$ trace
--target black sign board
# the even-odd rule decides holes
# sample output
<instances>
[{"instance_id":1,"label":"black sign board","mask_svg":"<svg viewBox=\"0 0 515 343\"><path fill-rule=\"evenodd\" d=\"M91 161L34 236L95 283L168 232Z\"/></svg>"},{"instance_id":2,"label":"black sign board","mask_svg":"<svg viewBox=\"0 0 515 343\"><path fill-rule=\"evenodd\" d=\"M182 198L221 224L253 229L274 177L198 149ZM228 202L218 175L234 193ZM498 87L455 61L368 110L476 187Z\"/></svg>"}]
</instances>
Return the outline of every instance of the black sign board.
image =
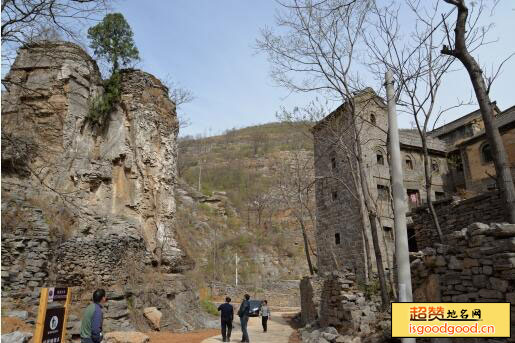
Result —
<instances>
[{"instance_id":1,"label":"black sign board","mask_svg":"<svg viewBox=\"0 0 515 343\"><path fill-rule=\"evenodd\" d=\"M61 339L63 330L65 308L50 308L52 309L47 309L45 319L42 338L42 343L61 343Z\"/></svg>"},{"instance_id":2,"label":"black sign board","mask_svg":"<svg viewBox=\"0 0 515 343\"><path fill-rule=\"evenodd\" d=\"M49 288L48 291L48 301L49 303L55 301L66 301L68 292L68 288Z\"/></svg>"}]
</instances>

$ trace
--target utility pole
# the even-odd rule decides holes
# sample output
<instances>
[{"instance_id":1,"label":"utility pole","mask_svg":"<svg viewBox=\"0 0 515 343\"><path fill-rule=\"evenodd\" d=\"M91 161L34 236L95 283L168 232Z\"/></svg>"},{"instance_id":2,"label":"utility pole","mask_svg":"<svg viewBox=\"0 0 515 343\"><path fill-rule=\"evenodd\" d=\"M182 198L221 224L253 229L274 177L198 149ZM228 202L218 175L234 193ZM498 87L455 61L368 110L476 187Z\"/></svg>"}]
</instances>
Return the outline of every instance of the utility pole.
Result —
<instances>
[{"instance_id":1,"label":"utility pole","mask_svg":"<svg viewBox=\"0 0 515 343\"><path fill-rule=\"evenodd\" d=\"M397 264L398 280L398 294L400 302L413 302L408 243L406 219L406 212L405 191L403 183L403 174L401 162L399 138L396 111L396 102L394 96L392 72L389 69L386 73L386 88L388 108L388 124L390 159L390 168L392 184L395 236L395 255ZM401 338L402 343L414 343L416 338Z\"/></svg>"},{"instance_id":2,"label":"utility pole","mask_svg":"<svg viewBox=\"0 0 515 343\"><path fill-rule=\"evenodd\" d=\"M199 159L198 165L199 169L198 182L198 191L201 192L201 177L202 169L201 162Z\"/></svg>"},{"instance_id":3,"label":"utility pole","mask_svg":"<svg viewBox=\"0 0 515 343\"><path fill-rule=\"evenodd\" d=\"M235 284L237 288L238 285L238 265L239 259L237 253L235 255Z\"/></svg>"}]
</instances>

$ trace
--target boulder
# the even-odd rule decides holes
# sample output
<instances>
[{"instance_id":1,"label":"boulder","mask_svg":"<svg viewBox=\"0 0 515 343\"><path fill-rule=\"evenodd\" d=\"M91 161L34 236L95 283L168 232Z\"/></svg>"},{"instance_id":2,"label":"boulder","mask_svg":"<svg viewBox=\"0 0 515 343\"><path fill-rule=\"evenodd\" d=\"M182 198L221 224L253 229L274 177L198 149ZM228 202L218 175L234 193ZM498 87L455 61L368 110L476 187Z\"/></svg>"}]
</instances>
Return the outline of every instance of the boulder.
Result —
<instances>
[{"instance_id":1,"label":"boulder","mask_svg":"<svg viewBox=\"0 0 515 343\"><path fill-rule=\"evenodd\" d=\"M10 333L1 335L1 343L25 343L29 341L32 337L34 335L30 332L26 332L17 331Z\"/></svg>"},{"instance_id":2,"label":"boulder","mask_svg":"<svg viewBox=\"0 0 515 343\"><path fill-rule=\"evenodd\" d=\"M159 330L160 328L160 322L162 315L162 313L155 307L148 307L143 310L145 318L148 320L149 324L153 330Z\"/></svg>"},{"instance_id":3,"label":"boulder","mask_svg":"<svg viewBox=\"0 0 515 343\"><path fill-rule=\"evenodd\" d=\"M140 332L133 331L131 332L111 332L104 335L104 339L105 343L146 343L150 341L150 337Z\"/></svg>"}]
</instances>

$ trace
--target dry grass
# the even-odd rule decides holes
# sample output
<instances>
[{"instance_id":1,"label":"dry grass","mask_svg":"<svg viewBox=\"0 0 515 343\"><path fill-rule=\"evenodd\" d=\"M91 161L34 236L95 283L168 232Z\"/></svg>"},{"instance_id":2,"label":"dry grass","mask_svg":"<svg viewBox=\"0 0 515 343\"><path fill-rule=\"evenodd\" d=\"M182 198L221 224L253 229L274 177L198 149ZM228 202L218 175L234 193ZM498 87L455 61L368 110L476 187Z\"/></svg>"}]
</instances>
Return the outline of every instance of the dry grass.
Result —
<instances>
[{"instance_id":1,"label":"dry grass","mask_svg":"<svg viewBox=\"0 0 515 343\"><path fill-rule=\"evenodd\" d=\"M1 331L2 335L16 331L30 332L34 332L34 327L31 325L27 324L22 320L18 318L14 317L1 317Z\"/></svg>"}]
</instances>

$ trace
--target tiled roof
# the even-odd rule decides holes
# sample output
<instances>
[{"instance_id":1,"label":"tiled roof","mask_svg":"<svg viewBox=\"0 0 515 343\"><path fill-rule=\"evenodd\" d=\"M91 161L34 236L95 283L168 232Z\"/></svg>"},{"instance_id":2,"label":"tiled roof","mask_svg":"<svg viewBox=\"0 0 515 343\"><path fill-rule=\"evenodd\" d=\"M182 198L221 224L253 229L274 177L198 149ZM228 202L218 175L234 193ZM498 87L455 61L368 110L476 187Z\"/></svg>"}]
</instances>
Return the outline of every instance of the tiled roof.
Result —
<instances>
[{"instance_id":1,"label":"tiled roof","mask_svg":"<svg viewBox=\"0 0 515 343\"><path fill-rule=\"evenodd\" d=\"M421 138L417 129L399 129L399 138L400 144L407 146L417 147L418 148L422 148L422 142ZM447 144L441 140L437 138L431 137L428 136L426 141L428 149L436 151L447 152L448 148Z\"/></svg>"},{"instance_id":2,"label":"tiled roof","mask_svg":"<svg viewBox=\"0 0 515 343\"><path fill-rule=\"evenodd\" d=\"M440 127L435 129L428 133L432 136L438 137L453 131L465 125L470 122L475 120L481 117L480 109L476 109L478 110L473 111L468 114L446 124ZM495 102L493 104L495 113L499 113L500 111Z\"/></svg>"},{"instance_id":3,"label":"tiled roof","mask_svg":"<svg viewBox=\"0 0 515 343\"><path fill-rule=\"evenodd\" d=\"M515 105L498 114L495 118L495 123L499 129L500 129L509 124L514 123L515 123ZM483 128L482 130L472 137L468 138L457 144L458 145L463 145L475 140L476 139L484 135L485 134L485 130Z\"/></svg>"}]
</instances>

